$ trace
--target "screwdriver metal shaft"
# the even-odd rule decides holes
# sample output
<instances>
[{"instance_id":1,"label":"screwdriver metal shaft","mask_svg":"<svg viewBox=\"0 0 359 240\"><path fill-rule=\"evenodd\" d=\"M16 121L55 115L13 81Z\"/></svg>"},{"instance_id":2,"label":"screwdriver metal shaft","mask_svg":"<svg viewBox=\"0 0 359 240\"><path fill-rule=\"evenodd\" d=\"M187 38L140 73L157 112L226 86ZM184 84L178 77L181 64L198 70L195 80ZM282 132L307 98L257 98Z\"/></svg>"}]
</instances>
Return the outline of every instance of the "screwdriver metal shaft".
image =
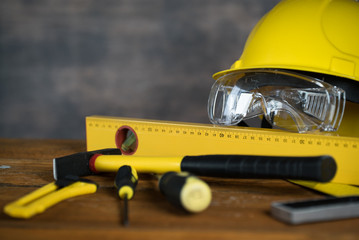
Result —
<instances>
[{"instance_id":1,"label":"screwdriver metal shaft","mask_svg":"<svg viewBox=\"0 0 359 240\"><path fill-rule=\"evenodd\" d=\"M122 218L123 216L122 221L123 225L125 226L129 225L129 221L128 217L129 213L128 208L128 198L126 193L124 197L123 201L124 200L123 214Z\"/></svg>"}]
</instances>

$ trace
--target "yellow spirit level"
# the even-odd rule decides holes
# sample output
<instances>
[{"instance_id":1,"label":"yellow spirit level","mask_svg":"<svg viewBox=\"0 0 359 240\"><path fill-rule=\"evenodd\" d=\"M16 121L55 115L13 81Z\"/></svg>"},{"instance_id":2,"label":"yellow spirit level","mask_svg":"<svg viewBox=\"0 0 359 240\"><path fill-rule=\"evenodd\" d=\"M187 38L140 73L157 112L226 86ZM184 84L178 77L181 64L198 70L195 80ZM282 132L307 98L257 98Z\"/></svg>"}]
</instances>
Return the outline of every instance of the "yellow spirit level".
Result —
<instances>
[{"instance_id":1,"label":"yellow spirit level","mask_svg":"<svg viewBox=\"0 0 359 240\"><path fill-rule=\"evenodd\" d=\"M331 155L336 161L338 166L337 173L332 181L336 183L359 185L359 165L358 161L359 151L359 138L320 135L318 134L305 134L291 133L283 131L270 129L263 129L240 127L220 127L208 124L197 124L176 122L149 120L102 116L89 116L86 119L87 151L106 148L120 148L123 154L142 156L175 156L194 155L217 154L234 154L268 156L308 156ZM133 133L136 138L133 145L129 148L121 149L123 144L126 140L129 131Z\"/></svg>"}]
</instances>

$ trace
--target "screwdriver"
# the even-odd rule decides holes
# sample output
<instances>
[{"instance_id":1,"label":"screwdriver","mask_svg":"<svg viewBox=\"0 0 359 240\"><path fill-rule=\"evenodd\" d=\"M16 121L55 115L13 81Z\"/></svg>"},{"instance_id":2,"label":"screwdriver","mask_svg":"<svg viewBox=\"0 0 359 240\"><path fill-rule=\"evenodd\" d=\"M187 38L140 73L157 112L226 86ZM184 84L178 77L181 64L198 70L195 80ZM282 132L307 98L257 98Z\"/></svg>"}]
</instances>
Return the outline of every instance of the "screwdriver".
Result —
<instances>
[{"instance_id":1,"label":"screwdriver","mask_svg":"<svg viewBox=\"0 0 359 240\"><path fill-rule=\"evenodd\" d=\"M117 192L120 198L124 200L124 205L123 209L122 222L125 227L129 224L128 215L128 200L132 199L134 195L135 189L137 185L138 181L138 177L137 173L135 169L128 165L122 165L118 170L116 175L114 184L117 189Z\"/></svg>"},{"instance_id":2,"label":"screwdriver","mask_svg":"<svg viewBox=\"0 0 359 240\"><path fill-rule=\"evenodd\" d=\"M212 197L211 190L208 185L204 181L193 175L186 172L168 172L160 177L159 182L159 188L162 193L170 203L187 211L187 212L196 213L200 212L204 210L210 205Z\"/></svg>"}]
</instances>

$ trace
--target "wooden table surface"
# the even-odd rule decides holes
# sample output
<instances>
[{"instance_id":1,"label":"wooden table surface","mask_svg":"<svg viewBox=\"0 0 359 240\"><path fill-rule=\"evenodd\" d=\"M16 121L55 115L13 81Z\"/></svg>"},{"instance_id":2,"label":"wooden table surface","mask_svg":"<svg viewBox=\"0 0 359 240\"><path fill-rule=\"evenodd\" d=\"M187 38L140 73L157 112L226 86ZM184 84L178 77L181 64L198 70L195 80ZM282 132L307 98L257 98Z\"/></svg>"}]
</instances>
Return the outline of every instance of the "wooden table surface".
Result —
<instances>
[{"instance_id":1,"label":"wooden table surface","mask_svg":"<svg viewBox=\"0 0 359 240\"><path fill-rule=\"evenodd\" d=\"M148 175L140 174L135 197L129 202L130 212L130 225L124 228L120 223L120 200L116 197L113 181L115 173L86 177L98 183L100 187L95 194L85 195L66 200L54 206L43 213L27 220L11 218L2 212L0 214L0 239L64 239L70 237L74 239L176 239L315 239L359 239L359 218L294 226L287 225L272 218L269 212L271 202L279 200L294 200L324 197L316 193L292 184L284 180L257 180L204 178L212 189L213 199L208 209L198 214L187 214L169 204L156 188L157 180ZM2 210L7 203L15 200L44 185L53 181L52 168L52 158L87 150L85 140L38 140L0 139L0 206Z\"/></svg>"}]
</instances>

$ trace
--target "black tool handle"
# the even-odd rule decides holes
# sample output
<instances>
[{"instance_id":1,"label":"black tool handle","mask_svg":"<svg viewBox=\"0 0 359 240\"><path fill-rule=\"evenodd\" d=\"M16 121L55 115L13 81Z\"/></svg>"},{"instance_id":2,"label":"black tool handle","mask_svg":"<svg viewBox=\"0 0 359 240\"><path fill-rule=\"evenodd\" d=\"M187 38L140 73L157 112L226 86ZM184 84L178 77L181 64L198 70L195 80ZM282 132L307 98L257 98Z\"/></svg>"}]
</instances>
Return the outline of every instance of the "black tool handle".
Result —
<instances>
[{"instance_id":1,"label":"black tool handle","mask_svg":"<svg viewBox=\"0 0 359 240\"><path fill-rule=\"evenodd\" d=\"M199 176L224 177L227 178L260 178L281 179L304 180L308 180L322 182L328 182L334 177L337 168L335 160L330 156L298 157L259 156L245 155L204 155L202 156L185 156L181 163L181 170L190 172Z\"/></svg>"},{"instance_id":2,"label":"black tool handle","mask_svg":"<svg viewBox=\"0 0 359 240\"><path fill-rule=\"evenodd\" d=\"M161 192L166 198L167 200L175 206L179 207L189 212L195 213L200 212L204 210L208 207L211 202L212 195L209 186L202 180L193 175L186 172L176 173L178 172L167 172L160 178L159 183L159 188Z\"/></svg>"},{"instance_id":3,"label":"black tool handle","mask_svg":"<svg viewBox=\"0 0 359 240\"><path fill-rule=\"evenodd\" d=\"M174 205L182 208L182 204L180 196L181 194L182 189L186 182L187 178L187 176L181 176L177 174L179 173L173 172L166 172L160 179L158 185L159 185L159 189L161 192L167 199L170 202Z\"/></svg>"},{"instance_id":4,"label":"black tool handle","mask_svg":"<svg viewBox=\"0 0 359 240\"><path fill-rule=\"evenodd\" d=\"M96 154L109 155L120 155L122 150L115 148L109 148L107 149L102 149L88 152L84 152L76 153L71 155L55 158L53 160L53 169L54 179L56 180L64 178L69 175L74 176L87 176L95 173L90 170L89 164L91 157Z\"/></svg>"},{"instance_id":5,"label":"black tool handle","mask_svg":"<svg viewBox=\"0 0 359 240\"><path fill-rule=\"evenodd\" d=\"M131 199L133 196L138 182L138 178L137 173L131 166L128 165L124 165L119 168L115 178L114 184L118 191L118 194L121 199L126 199L124 198Z\"/></svg>"}]
</instances>

